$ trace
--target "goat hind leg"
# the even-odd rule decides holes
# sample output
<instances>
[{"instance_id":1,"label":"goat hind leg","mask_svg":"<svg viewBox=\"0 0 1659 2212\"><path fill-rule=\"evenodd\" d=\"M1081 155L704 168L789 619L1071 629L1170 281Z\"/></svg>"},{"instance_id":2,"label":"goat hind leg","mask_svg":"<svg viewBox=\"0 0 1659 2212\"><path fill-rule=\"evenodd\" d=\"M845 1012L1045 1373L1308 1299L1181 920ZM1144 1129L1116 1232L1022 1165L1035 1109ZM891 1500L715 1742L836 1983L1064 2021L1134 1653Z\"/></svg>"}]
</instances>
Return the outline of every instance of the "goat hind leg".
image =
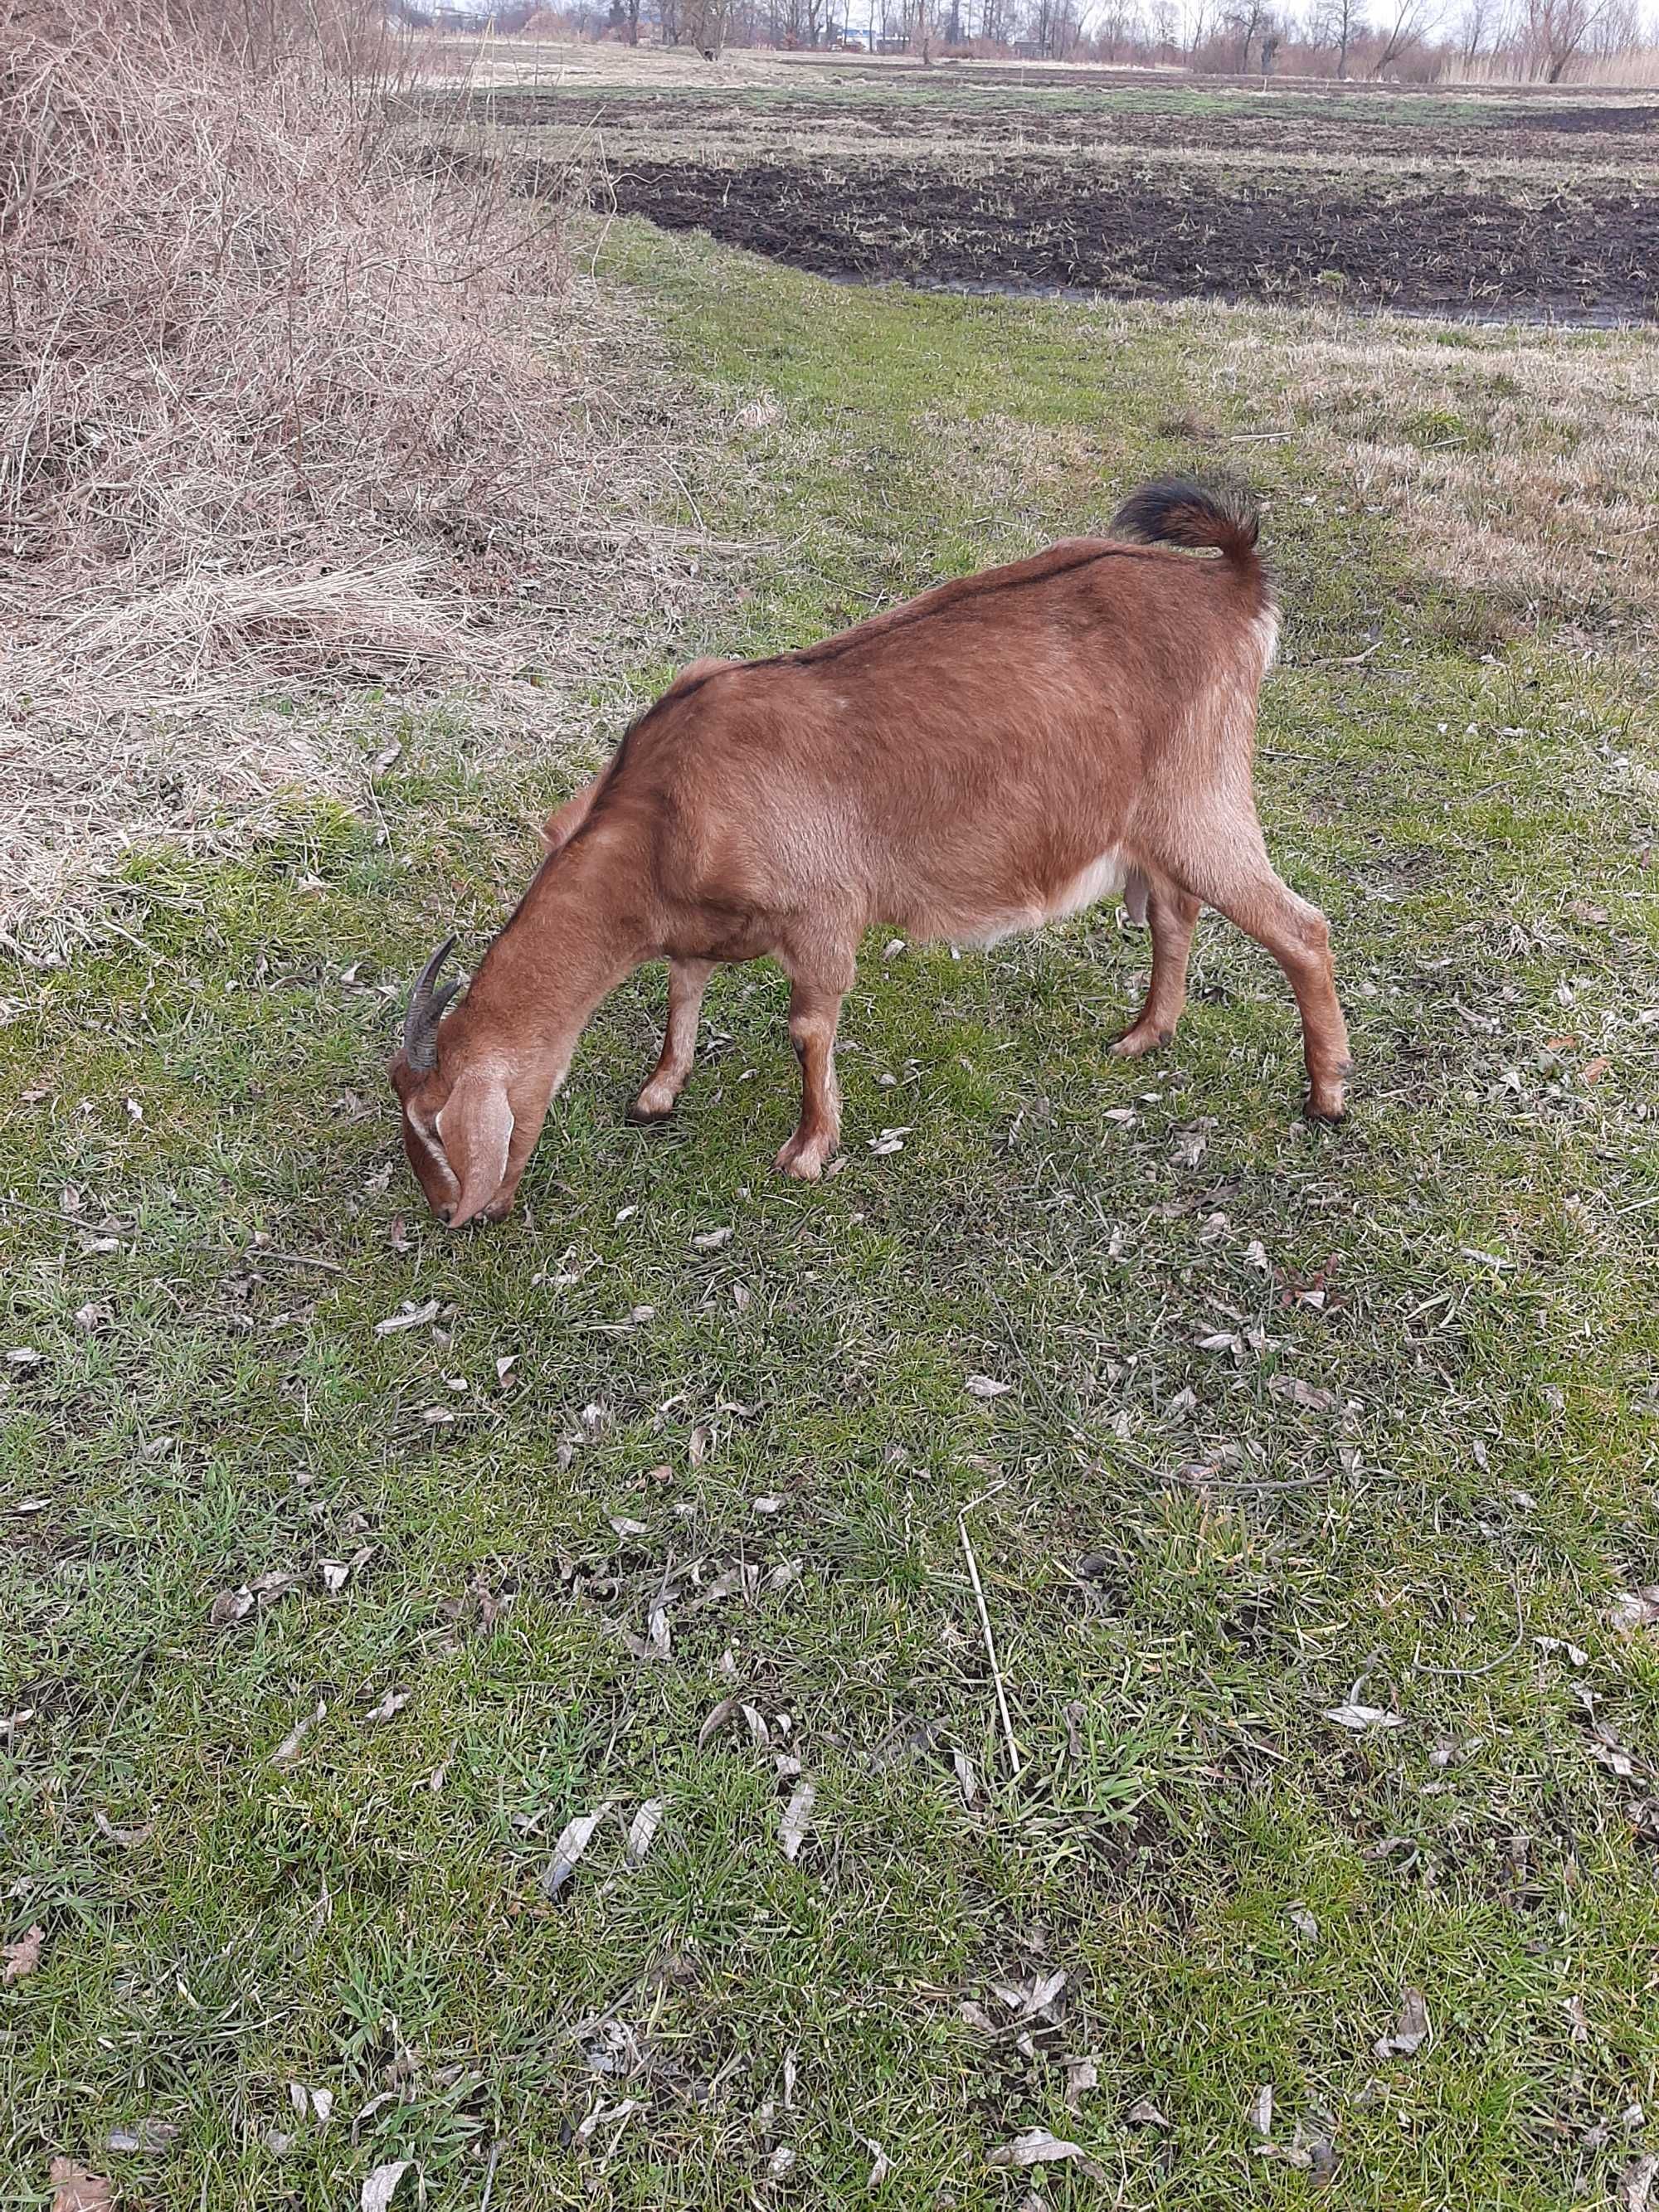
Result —
<instances>
[{"instance_id":1,"label":"goat hind leg","mask_svg":"<svg viewBox=\"0 0 1659 2212\"><path fill-rule=\"evenodd\" d=\"M1335 988L1328 923L1321 910L1297 896L1273 870L1258 833L1247 843L1219 837L1195 846L1201 857L1182 870L1185 887L1205 903L1214 907L1271 951L1290 981L1300 1012L1309 1085L1306 1109L1311 1118L1335 1122L1346 1114L1346 1081L1352 1067L1347 1031Z\"/></svg>"},{"instance_id":2,"label":"goat hind leg","mask_svg":"<svg viewBox=\"0 0 1659 2212\"><path fill-rule=\"evenodd\" d=\"M671 963L667 1015L664 1042L657 1064L628 1113L630 1120L641 1122L659 1121L670 1115L690 1074L693 1063L702 999L716 963L702 960L677 959Z\"/></svg>"},{"instance_id":3,"label":"goat hind leg","mask_svg":"<svg viewBox=\"0 0 1659 2212\"><path fill-rule=\"evenodd\" d=\"M1162 880L1151 886L1146 901L1146 915L1152 942L1152 971L1146 1000L1135 1022L1110 1048L1118 1057L1136 1058L1170 1042L1186 1002L1187 974L1193 937L1200 909L1199 899Z\"/></svg>"}]
</instances>

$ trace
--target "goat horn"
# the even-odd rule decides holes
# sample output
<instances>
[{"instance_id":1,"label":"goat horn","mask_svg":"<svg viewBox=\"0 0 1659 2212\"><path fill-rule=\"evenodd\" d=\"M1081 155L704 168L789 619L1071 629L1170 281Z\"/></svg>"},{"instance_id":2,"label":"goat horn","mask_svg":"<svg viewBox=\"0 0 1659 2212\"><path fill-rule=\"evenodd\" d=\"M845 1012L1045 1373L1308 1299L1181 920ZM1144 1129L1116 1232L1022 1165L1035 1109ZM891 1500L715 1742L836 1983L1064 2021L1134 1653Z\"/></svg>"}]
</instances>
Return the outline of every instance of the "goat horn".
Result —
<instances>
[{"instance_id":1,"label":"goat horn","mask_svg":"<svg viewBox=\"0 0 1659 2212\"><path fill-rule=\"evenodd\" d=\"M434 953L417 979L405 1015L404 1031L404 1057L409 1066L418 1073L429 1073L437 1065L437 1025L443 1012L461 986L455 981L434 992L437 975L458 941L452 936Z\"/></svg>"}]
</instances>

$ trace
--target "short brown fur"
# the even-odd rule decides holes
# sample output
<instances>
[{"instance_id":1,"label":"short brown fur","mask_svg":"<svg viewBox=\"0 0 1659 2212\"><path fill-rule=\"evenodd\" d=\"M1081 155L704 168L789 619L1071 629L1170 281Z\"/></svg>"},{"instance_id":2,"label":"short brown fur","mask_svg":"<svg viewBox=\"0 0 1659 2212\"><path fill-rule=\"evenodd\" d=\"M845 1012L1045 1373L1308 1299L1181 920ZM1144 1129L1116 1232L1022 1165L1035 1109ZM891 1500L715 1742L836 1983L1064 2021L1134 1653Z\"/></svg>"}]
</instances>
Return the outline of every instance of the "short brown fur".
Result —
<instances>
[{"instance_id":1,"label":"short brown fur","mask_svg":"<svg viewBox=\"0 0 1659 2212\"><path fill-rule=\"evenodd\" d=\"M504 1215L583 1027L600 998L642 962L665 956L673 964L664 1052L633 1109L643 1120L667 1115L690 1073L702 991L714 964L774 956L792 981L788 1029L804 1071L801 1119L777 1164L803 1179L821 1174L840 1139L832 1047L861 935L879 922L918 940L989 941L1122 890L1152 929L1153 971L1145 1007L1114 1049L1133 1057L1167 1041L1184 1005L1187 960L1200 904L1214 905L1272 950L1290 978L1302 1013L1311 1114L1340 1117L1349 1055L1322 915L1291 892L1271 868L1254 805L1252 763L1257 694L1277 634L1272 595L1255 550L1255 518L1235 499L1179 483L1146 487L1125 505L1116 526L1164 545L1073 539L1027 561L949 583L823 642L759 663L696 662L631 728L605 772L548 821L546 860L458 1006L417 1054L392 1062L410 1157L433 1206L453 1222ZM1221 557L1194 560L1169 544L1215 548Z\"/></svg>"}]
</instances>

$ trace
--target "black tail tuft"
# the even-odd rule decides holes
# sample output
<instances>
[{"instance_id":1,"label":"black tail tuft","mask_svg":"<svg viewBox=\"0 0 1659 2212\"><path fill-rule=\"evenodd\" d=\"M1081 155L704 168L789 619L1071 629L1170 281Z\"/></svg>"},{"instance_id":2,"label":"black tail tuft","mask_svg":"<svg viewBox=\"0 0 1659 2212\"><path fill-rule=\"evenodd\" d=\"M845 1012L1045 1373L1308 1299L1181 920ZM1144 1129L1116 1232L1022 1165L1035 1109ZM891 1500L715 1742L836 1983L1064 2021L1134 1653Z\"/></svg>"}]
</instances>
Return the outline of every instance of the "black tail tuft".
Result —
<instances>
[{"instance_id":1,"label":"black tail tuft","mask_svg":"<svg viewBox=\"0 0 1659 2212\"><path fill-rule=\"evenodd\" d=\"M1131 495L1115 516L1111 533L1151 543L1218 550L1265 591L1258 553L1259 517L1255 501L1243 488L1229 484L1207 487L1187 478L1165 478L1149 483Z\"/></svg>"}]
</instances>

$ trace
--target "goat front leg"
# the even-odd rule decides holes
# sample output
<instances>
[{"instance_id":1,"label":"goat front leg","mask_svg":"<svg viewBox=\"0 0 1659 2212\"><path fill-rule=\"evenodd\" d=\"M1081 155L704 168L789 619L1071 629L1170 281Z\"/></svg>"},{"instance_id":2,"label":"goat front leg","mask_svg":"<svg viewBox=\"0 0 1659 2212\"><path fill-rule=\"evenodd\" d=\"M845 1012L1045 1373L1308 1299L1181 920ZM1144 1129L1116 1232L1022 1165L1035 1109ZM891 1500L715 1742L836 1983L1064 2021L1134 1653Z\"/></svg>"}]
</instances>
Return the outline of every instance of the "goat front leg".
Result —
<instances>
[{"instance_id":1,"label":"goat front leg","mask_svg":"<svg viewBox=\"0 0 1659 2212\"><path fill-rule=\"evenodd\" d=\"M842 1000L851 980L852 962L848 961L844 979L838 974L828 979L790 969L793 985L788 1020L791 1043L801 1066L803 1091L801 1114L797 1128L778 1154L776 1164L780 1171L801 1180L817 1180L838 1148L840 1135L840 1095L834 1066L834 1049Z\"/></svg>"},{"instance_id":2,"label":"goat front leg","mask_svg":"<svg viewBox=\"0 0 1659 2212\"><path fill-rule=\"evenodd\" d=\"M1114 1054L1135 1059L1170 1042L1186 1003L1188 965L1200 902L1196 898L1164 882L1152 885L1146 906L1152 943L1152 964L1146 1000L1135 1023L1111 1047Z\"/></svg>"},{"instance_id":3,"label":"goat front leg","mask_svg":"<svg viewBox=\"0 0 1659 2212\"><path fill-rule=\"evenodd\" d=\"M667 1014L664 1042L657 1064L629 1111L629 1118L637 1123L663 1120L672 1113L692 1069L702 1001L715 962L678 958L671 962Z\"/></svg>"}]
</instances>

